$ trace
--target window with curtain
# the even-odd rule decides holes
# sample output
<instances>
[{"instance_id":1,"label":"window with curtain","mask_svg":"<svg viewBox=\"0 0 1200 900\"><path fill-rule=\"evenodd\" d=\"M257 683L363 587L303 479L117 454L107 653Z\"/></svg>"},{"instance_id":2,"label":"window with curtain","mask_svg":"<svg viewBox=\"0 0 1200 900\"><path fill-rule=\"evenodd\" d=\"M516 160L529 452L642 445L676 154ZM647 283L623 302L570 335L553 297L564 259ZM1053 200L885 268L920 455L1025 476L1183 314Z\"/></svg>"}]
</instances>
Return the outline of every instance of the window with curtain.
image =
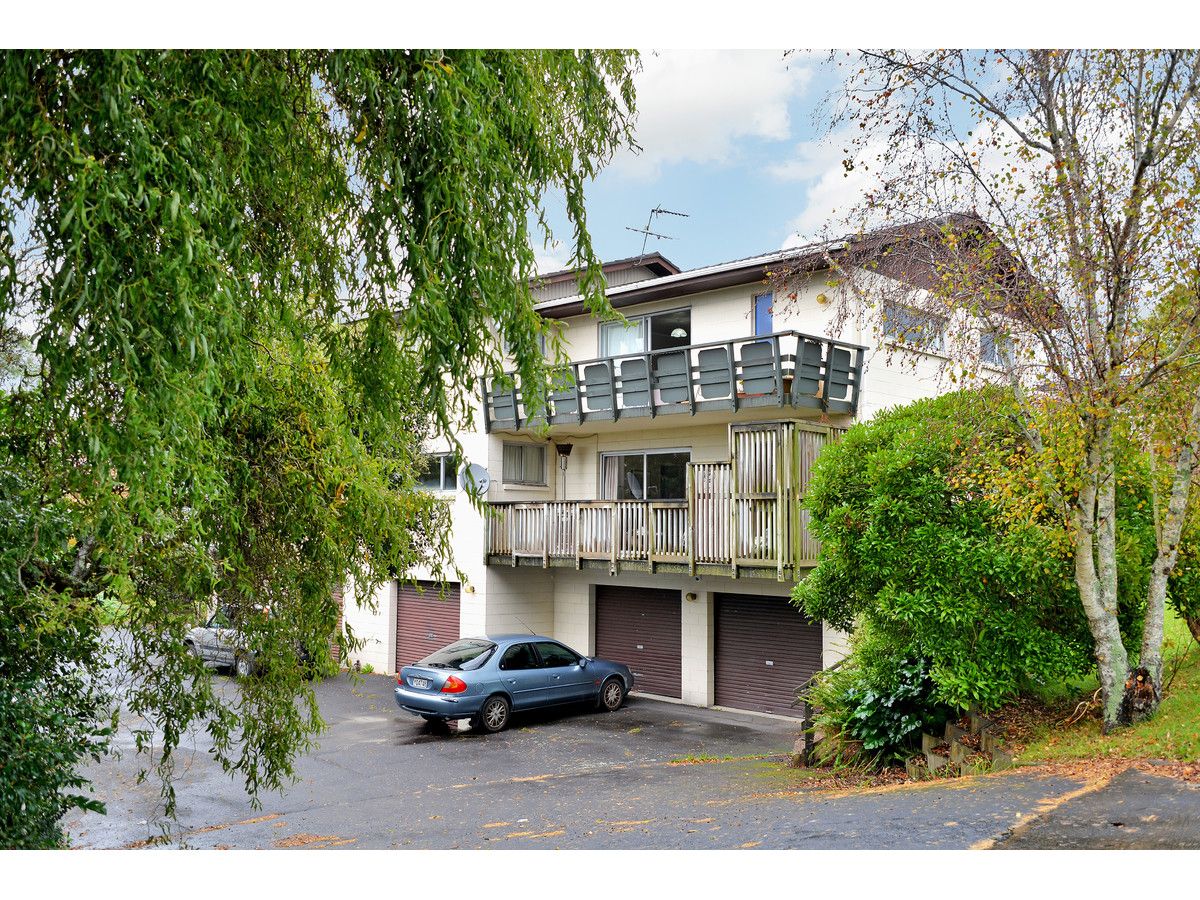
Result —
<instances>
[{"instance_id":1,"label":"window with curtain","mask_svg":"<svg viewBox=\"0 0 1200 900\"><path fill-rule=\"evenodd\" d=\"M602 500L686 500L686 467L690 460L690 451L666 450L623 453L606 453L601 455Z\"/></svg>"},{"instance_id":2,"label":"window with curtain","mask_svg":"<svg viewBox=\"0 0 1200 900\"><path fill-rule=\"evenodd\" d=\"M503 448L502 471L503 482L511 484L522 484L543 486L547 484L546 477L546 446L538 444L516 443L504 443Z\"/></svg>"},{"instance_id":3,"label":"window with curtain","mask_svg":"<svg viewBox=\"0 0 1200 900\"><path fill-rule=\"evenodd\" d=\"M944 338L944 319L913 308L889 302L884 304L883 317L883 327L885 335L923 350L938 351L943 348Z\"/></svg>"},{"instance_id":4,"label":"window with curtain","mask_svg":"<svg viewBox=\"0 0 1200 900\"><path fill-rule=\"evenodd\" d=\"M980 350L981 360L984 364L1002 368L1011 366L1013 362L1012 347L1011 340L1005 335L990 331L986 331L980 334Z\"/></svg>"},{"instance_id":5,"label":"window with curtain","mask_svg":"<svg viewBox=\"0 0 1200 900\"><path fill-rule=\"evenodd\" d=\"M600 355L604 357L630 355L648 351L669 349L686 346L692 342L690 308L686 308L638 316L628 316L628 325L618 322L605 322L600 327Z\"/></svg>"}]
</instances>

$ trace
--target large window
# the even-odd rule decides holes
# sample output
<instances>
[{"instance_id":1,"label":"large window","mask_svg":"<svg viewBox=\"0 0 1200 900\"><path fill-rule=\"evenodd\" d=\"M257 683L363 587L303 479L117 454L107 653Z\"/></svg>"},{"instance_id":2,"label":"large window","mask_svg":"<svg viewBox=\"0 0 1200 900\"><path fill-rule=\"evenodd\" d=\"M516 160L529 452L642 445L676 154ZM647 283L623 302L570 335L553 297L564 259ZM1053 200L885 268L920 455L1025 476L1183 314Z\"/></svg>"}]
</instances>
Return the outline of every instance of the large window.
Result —
<instances>
[{"instance_id":1,"label":"large window","mask_svg":"<svg viewBox=\"0 0 1200 900\"><path fill-rule=\"evenodd\" d=\"M883 331L888 336L923 350L938 351L942 349L944 341L944 319L913 308L889 302L884 305Z\"/></svg>"},{"instance_id":2,"label":"large window","mask_svg":"<svg viewBox=\"0 0 1200 900\"><path fill-rule=\"evenodd\" d=\"M605 453L601 455L602 499L611 500L686 500L686 467L690 459L690 450L663 450L622 453Z\"/></svg>"},{"instance_id":3,"label":"large window","mask_svg":"<svg viewBox=\"0 0 1200 900\"><path fill-rule=\"evenodd\" d=\"M639 316L628 316L628 325L618 322L602 323L600 327L600 353L603 357L627 355L686 346L692 342L691 332L690 309L679 309Z\"/></svg>"},{"instance_id":4,"label":"large window","mask_svg":"<svg viewBox=\"0 0 1200 900\"><path fill-rule=\"evenodd\" d=\"M435 491L452 491L456 489L458 464L455 455L448 453L429 454L426 460L425 465L418 477L418 486L424 489Z\"/></svg>"},{"instance_id":5,"label":"large window","mask_svg":"<svg viewBox=\"0 0 1200 900\"><path fill-rule=\"evenodd\" d=\"M546 477L546 446L539 444L517 443L504 443L503 448L502 473L504 483L543 486L547 484Z\"/></svg>"}]
</instances>

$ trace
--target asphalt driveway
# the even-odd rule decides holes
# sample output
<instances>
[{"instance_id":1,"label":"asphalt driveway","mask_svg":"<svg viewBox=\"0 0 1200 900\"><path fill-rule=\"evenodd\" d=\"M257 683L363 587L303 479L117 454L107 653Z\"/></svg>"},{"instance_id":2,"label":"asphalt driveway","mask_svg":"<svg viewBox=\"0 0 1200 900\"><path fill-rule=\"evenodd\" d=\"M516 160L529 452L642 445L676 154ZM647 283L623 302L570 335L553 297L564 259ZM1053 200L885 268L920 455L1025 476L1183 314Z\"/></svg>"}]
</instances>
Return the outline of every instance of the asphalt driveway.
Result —
<instances>
[{"instance_id":1,"label":"asphalt driveway","mask_svg":"<svg viewBox=\"0 0 1200 900\"><path fill-rule=\"evenodd\" d=\"M109 815L87 814L68 820L74 844L81 847L538 848L966 848L1022 840L1021 846L1083 845L1053 826L1053 816L1071 816L1077 803L1105 804L1101 793L1088 793L1083 780L1024 771L851 794L813 791L803 775L782 765L796 737L792 722L743 714L697 709L634 696L614 714L578 710L515 717L511 729L498 735L439 729L394 708L389 677L365 676L356 686L344 674L317 687L323 715L330 724L317 749L296 762L300 780L282 795L263 795L261 810L254 810L240 786L214 766L200 741L180 759L175 823L157 817L158 791L152 779L137 785L139 765L128 729L121 734L122 757L105 761L90 772ZM1200 792L1170 782L1183 836L1197 837L1195 818ZM1189 845L1164 825L1167 845ZM1132 786L1146 804L1146 786Z\"/></svg>"}]
</instances>

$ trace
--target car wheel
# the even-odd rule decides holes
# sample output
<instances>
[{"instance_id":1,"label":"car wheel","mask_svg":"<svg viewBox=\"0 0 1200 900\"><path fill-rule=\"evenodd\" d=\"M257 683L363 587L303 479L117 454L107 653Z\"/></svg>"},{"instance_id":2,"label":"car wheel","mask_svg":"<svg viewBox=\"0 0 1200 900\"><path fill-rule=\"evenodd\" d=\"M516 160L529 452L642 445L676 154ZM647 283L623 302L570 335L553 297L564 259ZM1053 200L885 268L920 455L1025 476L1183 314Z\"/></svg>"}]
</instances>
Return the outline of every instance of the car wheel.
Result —
<instances>
[{"instance_id":1,"label":"car wheel","mask_svg":"<svg viewBox=\"0 0 1200 900\"><path fill-rule=\"evenodd\" d=\"M610 712L617 710L622 704L625 698L625 688L619 677L612 676L602 684L598 698L598 707Z\"/></svg>"},{"instance_id":2,"label":"car wheel","mask_svg":"<svg viewBox=\"0 0 1200 900\"><path fill-rule=\"evenodd\" d=\"M250 657L244 654L239 654L235 657L234 670L236 676L243 679L251 677L254 672L254 665Z\"/></svg>"},{"instance_id":3,"label":"car wheel","mask_svg":"<svg viewBox=\"0 0 1200 900\"><path fill-rule=\"evenodd\" d=\"M472 719L472 726L488 733L496 733L504 729L508 725L511 709L509 702L504 696L496 695L487 699L476 716Z\"/></svg>"}]
</instances>

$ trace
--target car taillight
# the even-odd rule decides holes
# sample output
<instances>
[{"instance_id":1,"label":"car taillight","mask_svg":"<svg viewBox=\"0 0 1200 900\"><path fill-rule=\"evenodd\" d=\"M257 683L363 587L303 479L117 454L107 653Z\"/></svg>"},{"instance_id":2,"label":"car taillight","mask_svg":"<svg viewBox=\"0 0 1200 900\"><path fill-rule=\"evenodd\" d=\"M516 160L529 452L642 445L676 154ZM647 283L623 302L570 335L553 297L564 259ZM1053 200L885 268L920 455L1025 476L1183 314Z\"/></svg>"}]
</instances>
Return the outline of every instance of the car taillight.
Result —
<instances>
[{"instance_id":1,"label":"car taillight","mask_svg":"<svg viewBox=\"0 0 1200 900\"><path fill-rule=\"evenodd\" d=\"M467 684L455 676L451 675L447 679L441 690L442 693L459 693L464 692L467 688Z\"/></svg>"},{"instance_id":2,"label":"car taillight","mask_svg":"<svg viewBox=\"0 0 1200 900\"><path fill-rule=\"evenodd\" d=\"M397 685L399 686L403 686L403 680L402 675L398 674L396 680Z\"/></svg>"}]
</instances>

